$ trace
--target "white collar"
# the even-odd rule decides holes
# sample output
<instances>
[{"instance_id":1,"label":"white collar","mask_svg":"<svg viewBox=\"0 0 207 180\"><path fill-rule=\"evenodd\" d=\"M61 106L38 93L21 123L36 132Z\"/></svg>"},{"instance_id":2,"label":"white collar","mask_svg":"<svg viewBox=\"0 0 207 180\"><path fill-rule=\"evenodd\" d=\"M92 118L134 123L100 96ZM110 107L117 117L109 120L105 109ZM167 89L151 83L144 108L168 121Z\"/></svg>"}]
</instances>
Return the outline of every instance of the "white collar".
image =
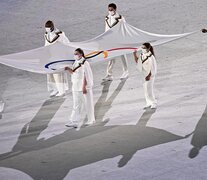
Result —
<instances>
[{"instance_id":1,"label":"white collar","mask_svg":"<svg viewBox=\"0 0 207 180\"><path fill-rule=\"evenodd\" d=\"M80 63L82 63L85 59L83 56L81 59L77 60L75 60L75 62Z\"/></svg>"},{"instance_id":2,"label":"white collar","mask_svg":"<svg viewBox=\"0 0 207 180\"><path fill-rule=\"evenodd\" d=\"M56 28L52 31L48 32L45 33L48 34L55 34L60 31L60 30Z\"/></svg>"}]
</instances>

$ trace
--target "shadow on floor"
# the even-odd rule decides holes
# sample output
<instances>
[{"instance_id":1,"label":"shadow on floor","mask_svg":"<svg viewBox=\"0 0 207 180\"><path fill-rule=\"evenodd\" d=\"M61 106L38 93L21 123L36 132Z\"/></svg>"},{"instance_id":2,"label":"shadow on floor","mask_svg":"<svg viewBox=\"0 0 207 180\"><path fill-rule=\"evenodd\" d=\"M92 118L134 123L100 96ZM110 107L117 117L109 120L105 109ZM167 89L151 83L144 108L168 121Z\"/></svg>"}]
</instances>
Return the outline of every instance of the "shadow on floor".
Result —
<instances>
[{"instance_id":1,"label":"shadow on floor","mask_svg":"<svg viewBox=\"0 0 207 180\"><path fill-rule=\"evenodd\" d=\"M42 107L32 121L23 128L16 144L11 152L0 155L0 167L7 167L19 170L27 174L36 180L44 179L45 180L61 180L73 169L107 159L113 158L121 155L122 157L116 166L120 168L126 165L137 151L154 146L187 138L188 136L183 137L171 133L164 130L147 126L147 123L155 112L155 110L147 109L149 110L144 111L141 117L138 121L136 125L128 125L104 126L107 122L107 120L103 120L105 114L111 107L114 100L123 88L125 82L121 82L111 96L107 99L108 94L111 83L107 83L103 85L102 93L95 106L96 116L99 122L94 126L83 128L79 131L72 129L67 130L62 134L58 135L46 140L43 139L37 140L37 138L41 132L45 129L52 118L63 102L61 99L55 100L49 100L44 103Z\"/></svg>"},{"instance_id":2,"label":"shadow on floor","mask_svg":"<svg viewBox=\"0 0 207 180\"><path fill-rule=\"evenodd\" d=\"M190 151L189 154L189 158L195 158L199 153L202 147L206 146L207 144L207 104L204 112L202 115L202 116L197 124L195 129L193 135L191 142L191 143L193 147Z\"/></svg>"}]
</instances>

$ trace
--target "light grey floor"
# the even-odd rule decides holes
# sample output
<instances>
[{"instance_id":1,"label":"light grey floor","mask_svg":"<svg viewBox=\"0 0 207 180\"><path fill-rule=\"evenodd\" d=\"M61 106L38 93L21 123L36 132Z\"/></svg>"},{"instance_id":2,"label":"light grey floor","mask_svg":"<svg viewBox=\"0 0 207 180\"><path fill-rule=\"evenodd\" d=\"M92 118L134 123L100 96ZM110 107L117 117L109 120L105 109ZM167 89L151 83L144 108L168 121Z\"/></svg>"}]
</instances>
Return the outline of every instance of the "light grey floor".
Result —
<instances>
[{"instance_id":1,"label":"light grey floor","mask_svg":"<svg viewBox=\"0 0 207 180\"><path fill-rule=\"evenodd\" d=\"M71 112L72 98L70 91L66 97L50 99L46 90L46 76L18 70L0 65L0 94L5 103L5 110L0 116L0 180L16 179L55 180L115 180L146 180L150 179L157 180L200 180L207 179L206 171L207 167L207 98L206 94L207 84L206 72L207 68L207 34L199 33L155 48L158 65L158 73L155 84L155 90L159 105L157 111L143 111L144 102L141 77L135 68L133 58L128 55L130 76L126 83L119 80L121 73L121 63L117 61L114 71L115 80L111 83L101 84L101 80L105 73L106 63L102 62L93 66L95 81L94 93L97 124L91 127L83 128L79 131L69 129L64 126ZM63 30L72 41L80 41L89 39L103 32L104 28L104 17L107 12L107 5L110 1L83 0L79 1L71 0L32 0L28 1L20 0L0 0L0 7L0 55L12 53L35 48L43 45L44 22L49 19L54 21L59 29ZM205 0L149 0L145 1L137 0L116 1L119 11L124 16L128 23L146 31L163 34L171 34L195 31L207 26L206 16L207 9Z\"/></svg>"}]
</instances>

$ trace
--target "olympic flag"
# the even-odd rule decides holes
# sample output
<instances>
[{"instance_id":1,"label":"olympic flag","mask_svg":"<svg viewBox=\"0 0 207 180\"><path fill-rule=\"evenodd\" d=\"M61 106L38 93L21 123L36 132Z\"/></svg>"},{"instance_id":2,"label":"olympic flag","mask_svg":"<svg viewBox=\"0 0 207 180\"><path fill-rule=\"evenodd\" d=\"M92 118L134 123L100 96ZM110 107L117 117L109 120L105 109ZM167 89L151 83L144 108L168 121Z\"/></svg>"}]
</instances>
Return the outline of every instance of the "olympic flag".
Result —
<instances>
[{"instance_id":1,"label":"olympic flag","mask_svg":"<svg viewBox=\"0 0 207 180\"><path fill-rule=\"evenodd\" d=\"M181 34L171 35L163 35L150 33L136 28L124 22L121 22L109 30L102 34L92 39L86 41L80 42L71 42L67 44L69 45L64 45L58 42L52 45L18 53L0 56L0 63L5 65L24 70L32 72L45 74L48 73L53 73L59 71L63 71L65 66L72 64L74 62L73 55L75 48L82 48L91 63L98 62L102 60L106 60L122 55L126 54L131 53L136 49L142 44L146 42L150 42L153 46L163 44L189 35L195 32Z\"/></svg>"}]
</instances>

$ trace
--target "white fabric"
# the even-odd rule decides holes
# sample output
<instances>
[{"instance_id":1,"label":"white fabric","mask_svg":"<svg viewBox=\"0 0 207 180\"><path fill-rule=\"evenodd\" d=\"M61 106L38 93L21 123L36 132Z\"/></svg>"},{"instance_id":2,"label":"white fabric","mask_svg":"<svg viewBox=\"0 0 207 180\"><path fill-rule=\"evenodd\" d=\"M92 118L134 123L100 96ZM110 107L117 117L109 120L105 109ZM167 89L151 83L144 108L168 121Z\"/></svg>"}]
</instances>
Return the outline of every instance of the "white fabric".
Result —
<instances>
[{"instance_id":1,"label":"white fabric","mask_svg":"<svg viewBox=\"0 0 207 180\"><path fill-rule=\"evenodd\" d=\"M92 89L94 84L93 81L93 75L89 62L85 61L84 66L84 73L86 80L87 84L86 86L87 92L88 93L84 94L84 100L86 112L87 114L88 122L95 122L94 108L93 91Z\"/></svg>"},{"instance_id":2,"label":"white fabric","mask_svg":"<svg viewBox=\"0 0 207 180\"><path fill-rule=\"evenodd\" d=\"M82 91L84 78L85 75L87 83L86 88L88 88L89 89L93 87L93 74L90 65L86 60L82 58L83 59L77 60L75 61L73 65L72 69L75 70L72 74L71 76L72 86L72 90L75 91Z\"/></svg>"},{"instance_id":3,"label":"white fabric","mask_svg":"<svg viewBox=\"0 0 207 180\"><path fill-rule=\"evenodd\" d=\"M95 122L94 107L93 92L93 91L90 87L88 90L87 88L87 92L88 93L84 94L84 100L86 112L87 114L88 122Z\"/></svg>"},{"instance_id":4,"label":"white fabric","mask_svg":"<svg viewBox=\"0 0 207 180\"><path fill-rule=\"evenodd\" d=\"M67 45L70 41L69 40L66 36L64 32L62 30L61 33L59 35L58 39L52 43L50 43L46 40L48 39L50 41L51 41L56 37L58 32L60 32L60 30L58 29L53 30L55 31L45 33L45 37L44 35L45 41L45 46L54 44L56 42L62 42L62 43ZM47 36L47 39L46 38Z\"/></svg>"},{"instance_id":5,"label":"white fabric","mask_svg":"<svg viewBox=\"0 0 207 180\"><path fill-rule=\"evenodd\" d=\"M73 108L70 120L75 123L79 123L81 118L81 114L84 106L86 111L88 119L89 122L93 122L95 121L94 110L93 91L92 92L93 82L93 74L90 65L87 61L82 58L83 59L78 60L77 59L73 65L73 69L75 70L72 74L71 81L72 79L72 83L73 103ZM87 92L86 94L83 94L83 87L84 77L85 75L87 86L86 84Z\"/></svg>"},{"instance_id":6,"label":"white fabric","mask_svg":"<svg viewBox=\"0 0 207 180\"><path fill-rule=\"evenodd\" d=\"M144 78L148 76L151 71L151 75L154 76L156 75L157 71L157 65L155 57L151 54L151 52L148 53L144 54L137 55L139 56L139 58L137 64L137 66L139 70L142 74L144 77ZM144 62L143 64L143 60L145 60ZM144 59L148 58L147 59L147 60Z\"/></svg>"},{"instance_id":7,"label":"white fabric","mask_svg":"<svg viewBox=\"0 0 207 180\"><path fill-rule=\"evenodd\" d=\"M121 22L126 22L124 17L122 15L120 19L119 20L120 15L116 12L116 14L112 16L113 15L110 15L106 16L105 21L105 31L107 31L113 27L117 22L118 21L119 22L123 21Z\"/></svg>"},{"instance_id":8,"label":"white fabric","mask_svg":"<svg viewBox=\"0 0 207 180\"><path fill-rule=\"evenodd\" d=\"M83 93L82 91L72 91L73 99L73 109L70 117L70 121L74 123L79 123L81 119L81 114L84 106L84 102Z\"/></svg>"},{"instance_id":9,"label":"white fabric","mask_svg":"<svg viewBox=\"0 0 207 180\"><path fill-rule=\"evenodd\" d=\"M87 89L87 93L85 94L84 95L82 91L72 91L73 97L73 109L70 117L70 121L77 124L81 122L81 116L84 108L85 108L88 120L88 122L95 122L94 108L93 93L92 89Z\"/></svg>"},{"instance_id":10,"label":"white fabric","mask_svg":"<svg viewBox=\"0 0 207 180\"><path fill-rule=\"evenodd\" d=\"M112 75L113 68L116 61L117 60L121 59L122 63L123 72L129 71L128 70L128 64L126 55L122 55L122 56L109 60L107 67L107 75ZM112 16L110 15L106 16L105 23L105 31L107 31L113 27L113 26L117 25L120 21L125 22L126 22L124 17L122 15L120 19L120 16L116 11L116 14Z\"/></svg>"},{"instance_id":11,"label":"white fabric","mask_svg":"<svg viewBox=\"0 0 207 180\"><path fill-rule=\"evenodd\" d=\"M113 68L116 61L117 60L121 59L123 72L127 72L128 70L128 64L126 55L122 55L119 57L117 57L113 59L109 60L107 67L107 75L112 75L113 71Z\"/></svg>"},{"instance_id":12,"label":"white fabric","mask_svg":"<svg viewBox=\"0 0 207 180\"><path fill-rule=\"evenodd\" d=\"M59 94L65 94L68 89L69 91L68 76L66 72L59 72L61 73L47 74L47 88L51 95L52 94L56 92L59 92ZM59 34L56 33L61 32L57 29L53 30L55 31L45 33L45 46L48 46L53 44L57 42L60 42L64 44L68 44L69 43L69 39L66 37L64 32L63 32ZM52 42L55 37L59 36L56 41ZM50 42L47 41L49 40ZM50 43L51 42L53 43Z\"/></svg>"},{"instance_id":13,"label":"white fabric","mask_svg":"<svg viewBox=\"0 0 207 180\"><path fill-rule=\"evenodd\" d=\"M0 113L2 113L4 109L5 103L2 101L0 101Z\"/></svg>"},{"instance_id":14,"label":"white fabric","mask_svg":"<svg viewBox=\"0 0 207 180\"><path fill-rule=\"evenodd\" d=\"M87 89L91 89L93 86L94 85L93 80L93 75L89 62L85 61L84 66L84 74L86 78L87 83L86 87Z\"/></svg>"},{"instance_id":15,"label":"white fabric","mask_svg":"<svg viewBox=\"0 0 207 180\"><path fill-rule=\"evenodd\" d=\"M156 105L157 103L157 101L154 94L154 83L155 77L157 73L157 65L155 57L150 53L152 52L147 52L149 53L144 53L138 54L138 59L137 66L140 72L142 73L143 77L143 84L144 92L146 103L147 106ZM149 81L145 81L147 80L145 79L150 73L151 71L151 76ZM143 62L144 59L144 64Z\"/></svg>"},{"instance_id":16,"label":"white fabric","mask_svg":"<svg viewBox=\"0 0 207 180\"><path fill-rule=\"evenodd\" d=\"M54 94L58 93L58 91L57 86L55 80L55 76L58 76L58 74L47 74L47 88L51 95L52 94L54 93Z\"/></svg>"},{"instance_id":17,"label":"white fabric","mask_svg":"<svg viewBox=\"0 0 207 180\"><path fill-rule=\"evenodd\" d=\"M148 81L144 80L143 86L144 90L145 99L146 101L146 105L149 106L155 105L157 104L157 100L155 99L154 90L154 84L155 76L151 76L150 80Z\"/></svg>"},{"instance_id":18,"label":"white fabric","mask_svg":"<svg viewBox=\"0 0 207 180\"><path fill-rule=\"evenodd\" d=\"M47 85L48 91L52 94L54 92L59 92L59 94L64 94L68 89L69 91L68 75L66 72L61 72L59 73L47 74Z\"/></svg>"},{"instance_id":19,"label":"white fabric","mask_svg":"<svg viewBox=\"0 0 207 180\"><path fill-rule=\"evenodd\" d=\"M83 89L84 73L84 69L83 65L84 59L79 59L81 60L76 60L73 65L72 69L75 70L72 74L71 76L72 86L72 91L82 91Z\"/></svg>"},{"instance_id":20,"label":"white fabric","mask_svg":"<svg viewBox=\"0 0 207 180\"><path fill-rule=\"evenodd\" d=\"M153 46L165 43L191 34L193 33L189 33L174 35L162 35L149 33L136 28L130 25L125 22L120 22L115 26L104 33L90 40L81 42L69 42L67 45L57 42L49 46L39 48L28 51L13 54L2 56L0 56L0 63L16 68L33 72L40 73L50 73L64 71L64 67L73 62L67 62L54 64L48 68L50 69L45 68L45 65L51 62L56 61L68 59L73 60L73 56L74 50L78 47L82 48L86 54L96 51L105 51L105 55L101 54L90 60L93 62L97 62L101 60L111 59L115 57L133 52L135 50L131 49L111 50L114 48L125 48L127 47L136 48L145 42L150 42ZM50 68L58 69L55 71Z\"/></svg>"}]
</instances>

